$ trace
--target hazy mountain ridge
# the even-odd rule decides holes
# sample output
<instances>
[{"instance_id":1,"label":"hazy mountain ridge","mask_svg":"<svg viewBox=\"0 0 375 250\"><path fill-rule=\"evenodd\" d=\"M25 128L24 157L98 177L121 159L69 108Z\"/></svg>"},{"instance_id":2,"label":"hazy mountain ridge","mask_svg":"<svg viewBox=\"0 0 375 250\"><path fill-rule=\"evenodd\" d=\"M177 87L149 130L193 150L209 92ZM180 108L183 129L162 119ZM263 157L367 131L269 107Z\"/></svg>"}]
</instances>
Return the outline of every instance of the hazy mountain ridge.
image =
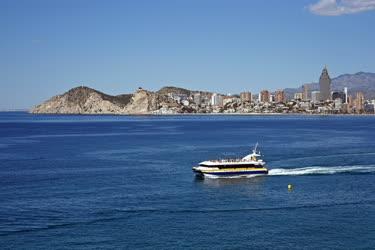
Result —
<instances>
[{"instance_id":1,"label":"hazy mountain ridge","mask_svg":"<svg viewBox=\"0 0 375 250\"><path fill-rule=\"evenodd\" d=\"M375 99L375 73L365 72L360 72L353 74L344 74L332 79L332 91L343 91L344 87L347 87L349 94L354 96L358 92L363 92L366 99ZM298 88L286 88L285 91L287 97L292 98L294 94L298 92L302 92L302 85ZM319 83L306 83L309 87L310 91L319 90Z\"/></svg>"}]
</instances>

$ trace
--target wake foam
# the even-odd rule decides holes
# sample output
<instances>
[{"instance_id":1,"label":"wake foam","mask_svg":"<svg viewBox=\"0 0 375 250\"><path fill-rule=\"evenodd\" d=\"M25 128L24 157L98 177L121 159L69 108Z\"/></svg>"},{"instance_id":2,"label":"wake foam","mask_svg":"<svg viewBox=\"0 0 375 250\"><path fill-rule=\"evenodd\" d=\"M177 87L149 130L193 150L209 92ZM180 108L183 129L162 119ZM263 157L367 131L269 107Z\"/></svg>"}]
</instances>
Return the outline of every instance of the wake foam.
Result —
<instances>
[{"instance_id":1,"label":"wake foam","mask_svg":"<svg viewBox=\"0 0 375 250\"><path fill-rule=\"evenodd\" d=\"M317 166L298 168L293 168L289 169L283 168L270 169L269 171L269 175L275 176L292 175L323 175L327 174L348 173L371 173L375 172L375 165L358 165L356 166L343 166L325 167Z\"/></svg>"},{"instance_id":2,"label":"wake foam","mask_svg":"<svg viewBox=\"0 0 375 250\"><path fill-rule=\"evenodd\" d=\"M328 167L316 166L297 168L280 168L270 169L268 173L269 176L286 176L309 175L325 175L345 173L375 173L375 165L355 165L353 166L336 166ZM220 179L251 178L259 176L265 176L264 174L260 175L242 175L224 176L220 176L205 174L205 178L214 179Z\"/></svg>"}]
</instances>

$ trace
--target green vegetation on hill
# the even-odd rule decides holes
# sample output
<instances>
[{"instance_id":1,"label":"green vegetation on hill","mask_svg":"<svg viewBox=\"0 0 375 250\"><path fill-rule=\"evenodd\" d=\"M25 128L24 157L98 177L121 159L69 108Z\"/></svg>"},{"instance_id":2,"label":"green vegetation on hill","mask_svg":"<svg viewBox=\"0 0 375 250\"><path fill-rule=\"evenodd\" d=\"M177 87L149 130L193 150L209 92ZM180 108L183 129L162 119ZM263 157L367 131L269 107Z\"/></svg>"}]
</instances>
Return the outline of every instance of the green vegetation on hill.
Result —
<instances>
[{"instance_id":1,"label":"green vegetation on hill","mask_svg":"<svg viewBox=\"0 0 375 250\"><path fill-rule=\"evenodd\" d=\"M182 88L170 86L166 86L157 91L156 93L162 95L167 95L168 93L179 94L183 94L188 96L190 95L192 91Z\"/></svg>"}]
</instances>

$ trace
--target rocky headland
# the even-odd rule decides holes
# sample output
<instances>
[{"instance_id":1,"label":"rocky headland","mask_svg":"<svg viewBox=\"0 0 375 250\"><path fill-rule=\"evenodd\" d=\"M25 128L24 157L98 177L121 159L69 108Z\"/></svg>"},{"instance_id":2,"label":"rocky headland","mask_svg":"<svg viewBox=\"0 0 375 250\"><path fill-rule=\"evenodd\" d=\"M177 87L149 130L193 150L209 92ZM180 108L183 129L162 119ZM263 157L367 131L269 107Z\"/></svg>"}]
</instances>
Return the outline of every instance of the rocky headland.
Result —
<instances>
[{"instance_id":1,"label":"rocky headland","mask_svg":"<svg viewBox=\"0 0 375 250\"><path fill-rule=\"evenodd\" d=\"M120 114L151 114L160 109L174 109L176 112L183 109L182 104L178 104L174 99L170 97L171 93L190 93L191 91L183 89L171 87L167 87L155 92L145 90L140 88L134 94L126 94L114 96L108 95L91 88L83 86L80 86L72 89L61 95L54 96L45 102L36 106L30 110L31 113L38 114Z\"/></svg>"}]
</instances>

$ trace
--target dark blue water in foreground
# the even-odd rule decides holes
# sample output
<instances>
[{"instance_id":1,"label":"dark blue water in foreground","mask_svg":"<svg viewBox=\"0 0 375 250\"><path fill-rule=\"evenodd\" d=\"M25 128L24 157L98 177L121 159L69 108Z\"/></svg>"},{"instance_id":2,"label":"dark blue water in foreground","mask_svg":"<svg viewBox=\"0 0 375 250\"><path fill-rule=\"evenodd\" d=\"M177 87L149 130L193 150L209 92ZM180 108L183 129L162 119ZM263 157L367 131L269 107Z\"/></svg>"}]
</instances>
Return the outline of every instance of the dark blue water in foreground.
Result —
<instances>
[{"instance_id":1,"label":"dark blue water in foreground","mask_svg":"<svg viewBox=\"0 0 375 250\"><path fill-rule=\"evenodd\" d=\"M352 249L375 248L375 117L326 116L175 116L155 117L145 116L127 117L105 116L34 116L24 113L0 113L0 248L19 248L24 249L47 248L85 249L98 248L147 249L206 249L293 248L319 249L323 248ZM192 166L203 160L221 157L233 157L245 155L256 142L260 143L262 153L270 169L270 176L241 179L196 179L191 170ZM286 189L290 182L296 187L291 192Z\"/></svg>"}]
</instances>

